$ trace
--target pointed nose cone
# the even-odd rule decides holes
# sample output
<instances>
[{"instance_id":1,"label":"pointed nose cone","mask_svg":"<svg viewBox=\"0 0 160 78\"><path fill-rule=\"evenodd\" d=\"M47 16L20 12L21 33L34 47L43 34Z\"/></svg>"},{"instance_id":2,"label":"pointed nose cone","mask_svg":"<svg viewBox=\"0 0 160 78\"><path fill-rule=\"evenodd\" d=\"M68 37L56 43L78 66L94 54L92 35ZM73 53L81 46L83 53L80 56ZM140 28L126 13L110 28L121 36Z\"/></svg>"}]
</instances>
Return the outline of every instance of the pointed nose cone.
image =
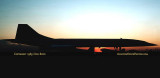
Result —
<instances>
[{"instance_id":1,"label":"pointed nose cone","mask_svg":"<svg viewBox=\"0 0 160 78\"><path fill-rule=\"evenodd\" d=\"M159 46L156 44L152 44L152 46Z\"/></svg>"},{"instance_id":2,"label":"pointed nose cone","mask_svg":"<svg viewBox=\"0 0 160 78\"><path fill-rule=\"evenodd\" d=\"M145 41L138 41L139 45L144 46L157 46L157 44L150 43Z\"/></svg>"},{"instance_id":3,"label":"pointed nose cone","mask_svg":"<svg viewBox=\"0 0 160 78\"><path fill-rule=\"evenodd\" d=\"M149 43L148 42L148 46L157 46L157 44Z\"/></svg>"}]
</instances>

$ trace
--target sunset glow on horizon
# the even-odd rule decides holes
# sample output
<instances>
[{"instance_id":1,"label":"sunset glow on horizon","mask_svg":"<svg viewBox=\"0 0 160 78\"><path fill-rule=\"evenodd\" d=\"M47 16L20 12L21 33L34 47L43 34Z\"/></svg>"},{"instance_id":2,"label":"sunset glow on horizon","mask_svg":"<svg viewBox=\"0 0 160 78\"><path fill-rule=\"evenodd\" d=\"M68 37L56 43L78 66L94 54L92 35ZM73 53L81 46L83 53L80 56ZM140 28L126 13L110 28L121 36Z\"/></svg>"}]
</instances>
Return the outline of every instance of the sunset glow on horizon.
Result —
<instances>
[{"instance_id":1,"label":"sunset glow on horizon","mask_svg":"<svg viewBox=\"0 0 160 78\"><path fill-rule=\"evenodd\" d=\"M125 51L133 50L142 51L151 50L160 49L160 48L156 46L157 47L123 47L121 48L126 50ZM94 52L102 52L101 49L104 49L115 50L114 47L102 47L98 48L100 47L95 47ZM77 49L88 50L90 48L88 47L77 47ZM119 50L118 49L118 51L119 51Z\"/></svg>"},{"instance_id":2,"label":"sunset glow on horizon","mask_svg":"<svg viewBox=\"0 0 160 78\"><path fill-rule=\"evenodd\" d=\"M119 38L128 39L134 39L146 41L150 43L153 43L159 45L155 47L160 47L160 35L159 37L160 29L160 4L160 0L0 0L0 35L0 39L14 39L16 34L18 24L27 24L40 34L41 34L45 36L57 39L62 38L82 38L87 39L85 38L93 39L91 38L102 39L121 39Z\"/></svg>"}]
</instances>

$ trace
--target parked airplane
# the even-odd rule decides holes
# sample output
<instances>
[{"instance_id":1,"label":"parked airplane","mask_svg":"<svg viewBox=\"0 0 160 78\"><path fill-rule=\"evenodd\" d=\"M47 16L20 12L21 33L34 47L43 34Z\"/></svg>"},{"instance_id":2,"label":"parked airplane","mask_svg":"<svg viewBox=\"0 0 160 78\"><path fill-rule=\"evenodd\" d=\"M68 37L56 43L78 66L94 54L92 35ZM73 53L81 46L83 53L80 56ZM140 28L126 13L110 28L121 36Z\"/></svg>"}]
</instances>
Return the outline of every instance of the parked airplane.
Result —
<instances>
[{"instance_id":1,"label":"parked airplane","mask_svg":"<svg viewBox=\"0 0 160 78\"><path fill-rule=\"evenodd\" d=\"M31 45L38 46L42 48L54 48L58 47L56 48L63 47L90 47L90 49L89 50L94 52L94 47L112 47L119 48L120 51L121 49L121 47L130 47L147 46L156 46L156 44L149 43L144 41L132 39L121 39L123 38L119 39L55 39L44 36L38 33L28 25L26 24L19 24L17 30L16 36L15 39L5 39L5 40L18 43L26 44Z\"/></svg>"}]
</instances>

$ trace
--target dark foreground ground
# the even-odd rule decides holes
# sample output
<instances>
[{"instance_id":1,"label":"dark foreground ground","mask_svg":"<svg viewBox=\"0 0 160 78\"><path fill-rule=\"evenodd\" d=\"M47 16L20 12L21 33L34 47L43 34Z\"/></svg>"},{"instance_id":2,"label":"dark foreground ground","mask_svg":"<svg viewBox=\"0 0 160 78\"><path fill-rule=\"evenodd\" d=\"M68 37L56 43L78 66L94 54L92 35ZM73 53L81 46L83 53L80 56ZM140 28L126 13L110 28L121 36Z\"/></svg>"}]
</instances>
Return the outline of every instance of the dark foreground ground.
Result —
<instances>
[{"instance_id":1,"label":"dark foreground ground","mask_svg":"<svg viewBox=\"0 0 160 78\"><path fill-rule=\"evenodd\" d=\"M145 51L140 51L132 50L124 52L113 51L101 52L92 52L85 50L72 50L74 51L70 50L69 51L65 50L67 51L48 50L43 51L43 50L34 51L30 50L29 52L29 50L25 50L21 51L22 50L14 51L2 51L1 49L0 56L101 56L105 57L110 56L117 56L115 57L120 56L160 56L160 51L149 50Z\"/></svg>"},{"instance_id":2,"label":"dark foreground ground","mask_svg":"<svg viewBox=\"0 0 160 78\"><path fill-rule=\"evenodd\" d=\"M11 64L12 65L16 63L14 62L18 62L19 65L17 66L24 66L21 64L29 65L33 66L33 62L34 64L36 63L35 67L40 65L43 64L47 65L47 68L50 64L51 67L60 68L67 68L69 69L75 67L74 69L76 70L77 68L86 67L90 67L91 69L98 68L102 67L103 69L102 65L107 68L111 68L110 66L114 67L113 68L117 67L118 68L122 68L121 66L125 65L123 66L135 65L139 67L143 67L144 65L143 66L139 66L139 63L144 63L145 61L148 65L149 62L147 61L154 61L159 62L160 52L148 51L142 51L142 52L131 50L133 51L127 52L111 52L95 53L83 50L69 51L62 51L48 50L42 51L44 50L33 50L35 51L28 49L17 49L19 50L9 51L2 51L1 49L0 56L0 57L5 56L9 57L7 62L13 60ZM131 54L138 53L143 53L147 54L148 52L148 55L117 55L117 53L133 53ZM6 60L6 58L4 58L0 60ZM17 58L12 58L12 57L16 57ZM23 58L26 57L28 58ZM49 64L47 64L48 62ZM44 67L43 65L42 67Z\"/></svg>"}]
</instances>

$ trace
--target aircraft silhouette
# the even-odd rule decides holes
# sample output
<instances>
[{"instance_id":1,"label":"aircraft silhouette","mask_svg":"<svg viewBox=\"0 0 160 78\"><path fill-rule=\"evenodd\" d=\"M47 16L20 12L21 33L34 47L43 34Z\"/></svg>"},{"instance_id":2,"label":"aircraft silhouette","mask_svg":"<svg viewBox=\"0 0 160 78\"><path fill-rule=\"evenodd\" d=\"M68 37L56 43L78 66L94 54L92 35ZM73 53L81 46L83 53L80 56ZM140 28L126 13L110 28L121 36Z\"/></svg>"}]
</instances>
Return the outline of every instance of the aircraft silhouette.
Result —
<instances>
[{"instance_id":1,"label":"aircraft silhouette","mask_svg":"<svg viewBox=\"0 0 160 78\"><path fill-rule=\"evenodd\" d=\"M66 48L71 47L90 47L89 51L95 52L94 51L94 47L114 47L118 49L118 47L121 52L121 47L130 47L147 46L156 46L156 44L149 43L145 41L138 40L132 39L121 39L123 38L119 39L55 39L44 36L38 33L28 25L26 24L18 24L17 32L16 35L15 39L5 39L5 40L17 43L27 44L29 45L38 46L42 48L55 48L68 47Z\"/></svg>"}]
</instances>

